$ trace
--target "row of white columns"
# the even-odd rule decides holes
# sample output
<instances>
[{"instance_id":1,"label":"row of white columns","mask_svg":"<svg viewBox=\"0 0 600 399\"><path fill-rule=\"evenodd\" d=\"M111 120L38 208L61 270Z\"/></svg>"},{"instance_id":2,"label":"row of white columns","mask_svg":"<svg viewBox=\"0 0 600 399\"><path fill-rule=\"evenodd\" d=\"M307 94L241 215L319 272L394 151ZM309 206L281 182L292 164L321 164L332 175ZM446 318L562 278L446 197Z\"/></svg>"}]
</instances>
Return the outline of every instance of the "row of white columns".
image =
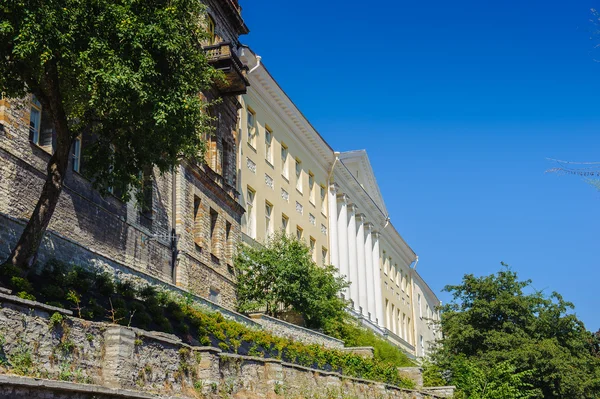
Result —
<instances>
[{"instance_id":1,"label":"row of white columns","mask_svg":"<svg viewBox=\"0 0 600 399\"><path fill-rule=\"evenodd\" d=\"M358 213L358 205L349 202L348 194L338 193L339 187L334 183L330 186L329 195L330 242L330 261L350 283L350 287L345 291L345 297L352 301L353 310L380 327L384 325L383 314L381 285L379 264L380 262L379 233L373 230L373 224L366 222L365 215Z\"/></svg>"}]
</instances>

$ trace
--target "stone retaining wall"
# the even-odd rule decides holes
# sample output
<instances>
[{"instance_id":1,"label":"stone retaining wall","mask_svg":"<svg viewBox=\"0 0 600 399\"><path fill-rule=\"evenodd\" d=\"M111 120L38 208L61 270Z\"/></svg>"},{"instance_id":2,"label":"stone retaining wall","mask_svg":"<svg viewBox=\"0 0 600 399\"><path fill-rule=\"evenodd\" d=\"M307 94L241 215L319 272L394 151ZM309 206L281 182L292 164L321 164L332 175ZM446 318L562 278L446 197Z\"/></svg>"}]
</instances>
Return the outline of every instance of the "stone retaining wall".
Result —
<instances>
[{"instance_id":1,"label":"stone retaining wall","mask_svg":"<svg viewBox=\"0 0 600 399\"><path fill-rule=\"evenodd\" d=\"M85 321L63 313L61 321L51 316L52 310L36 302L23 300L4 294L1 298L0 317L1 354L6 360L8 369L1 369L0 373L17 372L25 375L76 383L67 385L50 382L22 383L8 381L0 386L0 397L31 398L89 399L94 398L137 398L156 397L149 394L198 398L292 398L415 399L440 397L429 393L403 389L376 382L347 377L339 374L311 369L273 359L267 359L221 353L220 349L209 347L194 347L184 344L176 336L103 323ZM82 383L92 384L89 391L82 390ZM129 394L123 390L142 392Z\"/></svg>"}]
</instances>

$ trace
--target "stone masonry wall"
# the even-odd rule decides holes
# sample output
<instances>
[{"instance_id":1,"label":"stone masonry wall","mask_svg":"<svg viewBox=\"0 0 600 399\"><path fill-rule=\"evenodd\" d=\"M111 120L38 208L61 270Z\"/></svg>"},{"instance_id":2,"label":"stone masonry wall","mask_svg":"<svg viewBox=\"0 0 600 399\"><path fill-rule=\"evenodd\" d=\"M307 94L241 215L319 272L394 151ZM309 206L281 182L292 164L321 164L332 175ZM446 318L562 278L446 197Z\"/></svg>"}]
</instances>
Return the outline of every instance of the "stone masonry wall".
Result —
<instances>
[{"instance_id":1,"label":"stone masonry wall","mask_svg":"<svg viewBox=\"0 0 600 399\"><path fill-rule=\"evenodd\" d=\"M83 266L97 262L92 254L103 257L133 273L140 272L165 282L174 282L204 297L214 294L213 300L229 308L235 308L234 277L232 271L233 247L240 239L240 222L243 209L198 166L178 167L177 174L154 172L152 210L151 218L142 215L134 202L126 203L109 194L103 198L82 175L69 168L62 193L47 232L46 238L38 259L42 263L54 256L69 263L85 261ZM0 220L0 225L11 225L8 232L0 233L0 261L5 259L16 242L24 225L31 215L40 194L51 149L41 147L29 141L28 127L29 115L29 99L4 101L3 118L0 122ZM218 215L217 223L213 231L214 251L221 259L211 255L211 249L202 248L198 252L194 244L194 196L201 198L203 222L200 235L207 237L211 235L209 212L212 208ZM175 272L172 267L171 231L173 227L173 217L177 218L180 250ZM55 251L53 234L78 243L80 247L71 247L69 252ZM176 200L176 215L172 215L174 193Z\"/></svg>"},{"instance_id":2,"label":"stone masonry wall","mask_svg":"<svg viewBox=\"0 0 600 399\"><path fill-rule=\"evenodd\" d=\"M314 370L273 359L256 358L222 353L219 349L210 347L191 347L170 334L151 332L104 323L88 322L68 315L72 312L0 293L0 337L2 362L10 368L0 368L0 398L4 393L12 398L75 398L79 399L104 398L150 398L155 397L216 398L298 398L409 399L438 398L434 394L397 388L380 383L345 377L338 374ZM25 376L66 381L70 384L42 380L22 379L1 375L8 372L16 372ZM62 321L57 321L56 312L62 313Z\"/></svg>"}]
</instances>

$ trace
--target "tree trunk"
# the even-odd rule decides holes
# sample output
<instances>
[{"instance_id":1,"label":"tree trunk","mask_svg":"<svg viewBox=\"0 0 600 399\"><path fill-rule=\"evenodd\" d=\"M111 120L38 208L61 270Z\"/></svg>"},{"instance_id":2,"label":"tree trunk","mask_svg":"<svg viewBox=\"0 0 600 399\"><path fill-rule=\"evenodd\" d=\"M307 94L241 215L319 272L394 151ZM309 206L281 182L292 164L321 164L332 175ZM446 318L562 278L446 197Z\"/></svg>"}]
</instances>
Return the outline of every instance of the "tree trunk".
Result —
<instances>
[{"instance_id":1,"label":"tree trunk","mask_svg":"<svg viewBox=\"0 0 600 399\"><path fill-rule=\"evenodd\" d=\"M19 267L22 273L35 262L38 250L55 209L62 191L69 160L73 138L69 128L65 111L63 107L59 83L58 67L55 59L46 64L44 74L40 83L32 81L28 82L29 87L33 89L44 109L50 113L57 135L56 150L49 160L46 179L39 199L29 221L6 263Z\"/></svg>"},{"instance_id":2,"label":"tree trunk","mask_svg":"<svg viewBox=\"0 0 600 399\"><path fill-rule=\"evenodd\" d=\"M29 221L16 245L6 263L8 263L18 267L23 271L33 265L36 259L38 250L55 209L62 191L70 154L70 139L66 143L60 144L61 139L61 134L57 132L58 139L56 152L52 156L47 167L47 176L39 199ZM68 138L68 131L66 135Z\"/></svg>"}]
</instances>

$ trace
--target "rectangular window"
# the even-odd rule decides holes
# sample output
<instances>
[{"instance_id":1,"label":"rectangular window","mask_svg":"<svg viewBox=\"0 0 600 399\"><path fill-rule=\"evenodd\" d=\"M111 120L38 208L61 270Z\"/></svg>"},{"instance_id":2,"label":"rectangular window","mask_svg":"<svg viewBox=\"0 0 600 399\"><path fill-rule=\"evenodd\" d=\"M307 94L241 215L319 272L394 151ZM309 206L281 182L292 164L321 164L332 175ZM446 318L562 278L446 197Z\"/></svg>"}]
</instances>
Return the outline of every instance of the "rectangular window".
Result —
<instances>
[{"instance_id":1,"label":"rectangular window","mask_svg":"<svg viewBox=\"0 0 600 399\"><path fill-rule=\"evenodd\" d=\"M422 295L418 294L417 307L418 305L419 313L419 317L421 318L423 317L422 312L421 300L421 296Z\"/></svg>"},{"instance_id":2,"label":"rectangular window","mask_svg":"<svg viewBox=\"0 0 600 399\"><path fill-rule=\"evenodd\" d=\"M421 335L419 336L419 340L421 351L421 356L424 356L425 354L424 340L423 335Z\"/></svg>"},{"instance_id":3,"label":"rectangular window","mask_svg":"<svg viewBox=\"0 0 600 399\"><path fill-rule=\"evenodd\" d=\"M267 127L266 126L265 137L265 158L268 162L272 164L273 163L272 156L272 142L273 134L271 130Z\"/></svg>"},{"instance_id":4,"label":"rectangular window","mask_svg":"<svg viewBox=\"0 0 600 399\"><path fill-rule=\"evenodd\" d=\"M282 170L281 172L283 176L284 177L289 180L288 156L288 148L282 142L281 147L281 166Z\"/></svg>"},{"instance_id":5,"label":"rectangular window","mask_svg":"<svg viewBox=\"0 0 600 399\"><path fill-rule=\"evenodd\" d=\"M404 338L408 343L407 328L406 319L406 315L404 312L402 315L402 324L403 334L402 338Z\"/></svg>"},{"instance_id":6,"label":"rectangular window","mask_svg":"<svg viewBox=\"0 0 600 399\"><path fill-rule=\"evenodd\" d=\"M325 265L328 263L327 260L328 251L324 246L322 249L322 264Z\"/></svg>"},{"instance_id":7,"label":"rectangular window","mask_svg":"<svg viewBox=\"0 0 600 399\"><path fill-rule=\"evenodd\" d=\"M225 246L226 244L225 255L226 261L228 264L232 264L233 252L233 246L231 230L232 230L232 225L230 222L226 222L225 239Z\"/></svg>"},{"instance_id":8,"label":"rectangular window","mask_svg":"<svg viewBox=\"0 0 600 399\"><path fill-rule=\"evenodd\" d=\"M73 144L72 155L72 167L73 171L80 173L81 147L81 137L77 137L74 142Z\"/></svg>"},{"instance_id":9,"label":"rectangular window","mask_svg":"<svg viewBox=\"0 0 600 399\"><path fill-rule=\"evenodd\" d=\"M311 236L309 239L310 248L310 252L312 256L313 261L316 262L316 250L315 252L316 244L316 240Z\"/></svg>"},{"instance_id":10,"label":"rectangular window","mask_svg":"<svg viewBox=\"0 0 600 399\"><path fill-rule=\"evenodd\" d=\"M284 214L282 214L282 224L281 228L282 230L285 234L289 234L288 228L289 224L289 218Z\"/></svg>"},{"instance_id":11,"label":"rectangular window","mask_svg":"<svg viewBox=\"0 0 600 399\"><path fill-rule=\"evenodd\" d=\"M298 240L301 241L303 238L303 229L299 226L297 226L296 235Z\"/></svg>"},{"instance_id":12,"label":"rectangular window","mask_svg":"<svg viewBox=\"0 0 600 399\"><path fill-rule=\"evenodd\" d=\"M247 120L248 142L251 146L255 147L255 130L256 132L255 123L256 125L255 115L254 111L249 107L247 109Z\"/></svg>"},{"instance_id":13,"label":"rectangular window","mask_svg":"<svg viewBox=\"0 0 600 399\"><path fill-rule=\"evenodd\" d=\"M247 221L247 234L252 238L256 238L256 215L254 207L256 192L249 187L247 187L246 213Z\"/></svg>"},{"instance_id":14,"label":"rectangular window","mask_svg":"<svg viewBox=\"0 0 600 399\"><path fill-rule=\"evenodd\" d=\"M220 302L220 292L217 288L211 287L210 286L209 295L209 300L214 303L219 304Z\"/></svg>"},{"instance_id":15,"label":"rectangular window","mask_svg":"<svg viewBox=\"0 0 600 399\"><path fill-rule=\"evenodd\" d=\"M211 254L212 254L219 258L220 254L219 245L218 247L219 241L219 236L217 231L218 225L218 212L211 208L210 211L210 230L211 250Z\"/></svg>"},{"instance_id":16,"label":"rectangular window","mask_svg":"<svg viewBox=\"0 0 600 399\"><path fill-rule=\"evenodd\" d=\"M32 95L30 111L29 130L29 138L32 143L39 145L40 138L41 120L42 107L39 101Z\"/></svg>"},{"instance_id":17,"label":"rectangular window","mask_svg":"<svg viewBox=\"0 0 600 399\"><path fill-rule=\"evenodd\" d=\"M296 159L295 162L296 186L296 190L302 193L302 172L301 161L298 159Z\"/></svg>"},{"instance_id":18,"label":"rectangular window","mask_svg":"<svg viewBox=\"0 0 600 399\"><path fill-rule=\"evenodd\" d=\"M273 205L268 202L265 202L265 239L266 239L271 236L273 232L272 225L272 217Z\"/></svg>"},{"instance_id":19,"label":"rectangular window","mask_svg":"<svg viewBox=\"0 0 600 399\"><path fill-rule=\"evenodd\" d=\"M381 252L383 253L382 259L383 267L384 274L386 275L388 274L387 261L386 251Z\"/></svg>"},{"instance_id":20,"label":"rectangular window","mask_svg":"<svg viewBox=\"0 0 600 399\"><path fill-rule=\"evenodd\" d=\"M194 222L193 229L194 242L198 248L203 248L202 235L202 219L201 200L198 196L194 196L193 222Z\"/></svg>"},{"instance_id":21,"label":"rectangular window","mask_svg":"<svg viewBox=\"0 0 600 399\"><path fill-rule=\"evenodd\" d=\"M309 187L309 200L314 206L315 202L315 178L313 173L309 171L309 177L308 181Z\"/></svg>"},{"instance_id":22,"label":"rectangular window","mask_svg":"<svg viewBox=\"0 0 600 399\"><path fill-rule=\"evenodd\" d=\"M326 186L321 185L320 187L321 207L321 212L323 215L327 215L327 191L325 187Z\"/></svg>"}]
</instances>

